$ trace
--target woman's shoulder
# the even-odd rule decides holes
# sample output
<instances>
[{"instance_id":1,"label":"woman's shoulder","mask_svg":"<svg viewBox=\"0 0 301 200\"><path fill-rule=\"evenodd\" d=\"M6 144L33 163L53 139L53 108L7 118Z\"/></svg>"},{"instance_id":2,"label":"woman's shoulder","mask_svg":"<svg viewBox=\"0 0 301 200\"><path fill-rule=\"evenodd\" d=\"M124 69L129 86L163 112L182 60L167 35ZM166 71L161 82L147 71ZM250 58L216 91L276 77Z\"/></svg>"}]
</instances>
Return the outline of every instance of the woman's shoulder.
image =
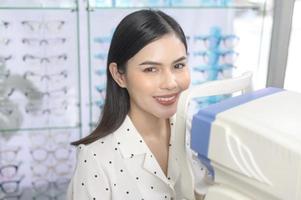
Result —
<instances>
[{"instance_id":1,"label":"woman's shoulder","mask_svg":"<svg viewBox=\"0 0 301 200\"><path fill-rule=\"evenodd\" d=\"M98 139L91 143L87 144L80 144L78 147L78 149L79 151L84 150L90 152L105 152L103 151L108 150L112 147L113 139L113 134L109 134L109 135L102 137Z\"/></svg>"},{"instance_id":2,"label":"woman's shoulder","mask_svg":"<svg viewBox=\"0 0 301 200\"><path fill-rule=\"evenodd\" d=\"M86 165L89 170L94 169L99 172L101 171L105 171L107 175L111 174L112 170L115 170L109 165L112 165L108 162L114 160L119 160L120 156L118 152L115 148L116 148L114 136L113 134L110 134L106 136L101 138L100 138L93 142L89 144L82 144L78 146L78 155L77 160L81 163L87 164Z\"/></svg>"},{"instance_id":3,"label":"woman's shoulder","mask_svg":"<svg viewBox=\"0 0 301 200\"><path fill-rule=\"evenodd\" d=\"M112 159L112 156L120 156L120 154L118 150L119 146L120 146L118 141L117 143L118 138L120 138L120 135L124 135L125 132L129 129L128 126L129 122L125 119L123 123L118 129L111 133L92 142L88 144L80 144L77 149L78 153L78 157L84 157L82 156L89 157L93 157L93 160L100 161L105 160Z\"/></svg>"}]
</instances>

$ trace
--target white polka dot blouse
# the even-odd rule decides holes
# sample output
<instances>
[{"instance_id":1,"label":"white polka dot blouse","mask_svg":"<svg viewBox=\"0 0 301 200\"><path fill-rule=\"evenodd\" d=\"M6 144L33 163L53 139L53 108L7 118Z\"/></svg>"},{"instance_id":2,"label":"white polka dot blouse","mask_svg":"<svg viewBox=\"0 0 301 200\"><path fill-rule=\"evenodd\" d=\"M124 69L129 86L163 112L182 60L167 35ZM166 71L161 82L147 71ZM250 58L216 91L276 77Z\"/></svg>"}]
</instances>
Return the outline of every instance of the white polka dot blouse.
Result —
<instances>
[{"instance_id":1,"label":"white polka dot blouse","mask_svg":"<svg viewBox=\"0 0 301 200\"><path fill-rule=\"evenodd\" d=\"M184 198L181 192L181 183L178 181L181 174L177 156L173 151L174 135L173 118L170 119L171 127L171 135L170 139L167 177L163 172L155 157L145 143L127 115L122 125L115 132L88 145L79 145L78 149L76 169L69 185L67 199L70 200L167 200L180 200Z\"/></svg>"}]
</instances>

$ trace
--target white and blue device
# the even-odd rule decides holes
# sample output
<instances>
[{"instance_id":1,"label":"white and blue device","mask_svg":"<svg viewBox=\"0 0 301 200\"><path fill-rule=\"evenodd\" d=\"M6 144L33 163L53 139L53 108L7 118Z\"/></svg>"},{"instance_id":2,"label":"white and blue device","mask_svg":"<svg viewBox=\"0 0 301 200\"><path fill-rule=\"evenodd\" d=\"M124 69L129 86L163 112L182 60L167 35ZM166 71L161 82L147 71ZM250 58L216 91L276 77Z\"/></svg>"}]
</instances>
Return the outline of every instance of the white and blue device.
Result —
<instances>
[{"instance_id":1,"label":"white and blue device","mask_svg":"<svg viewBox=\"0 0 301 200\"><path fill-rule=\"evenodd\" d=\"M208 168L214 179L214 184L209 187L205 200L301 200L301 94L276 88L266 88L258 91L248 93L225 100L201 110L193 117L191 135L191 148L198 153L198 157Z\"/></svg>"}]
</instances>

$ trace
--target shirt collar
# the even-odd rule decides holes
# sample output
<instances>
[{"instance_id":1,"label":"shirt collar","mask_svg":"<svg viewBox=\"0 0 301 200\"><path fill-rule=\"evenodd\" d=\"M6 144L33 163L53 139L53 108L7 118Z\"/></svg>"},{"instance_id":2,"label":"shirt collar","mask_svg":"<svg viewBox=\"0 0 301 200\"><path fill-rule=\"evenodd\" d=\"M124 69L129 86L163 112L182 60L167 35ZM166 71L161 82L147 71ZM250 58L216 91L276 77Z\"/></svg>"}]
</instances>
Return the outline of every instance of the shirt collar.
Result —
<instances>
[{"instance_id":1,"label":"shirt collar","mask_svg":"<svg viewBox=\"0 0 301 200\"><path fill-rule=\"evenodd\" d=\"M150 150L147 145L144 141L142 137L134 126L129 116L126 116L125 120L120 127L114 134L115 138L121 154L123 158L131 158L137 155L142 154L146 154L145 159L143 164L143 168L151 173L155 171L160 171L158 166L154 165L154 159L150 157L152 154ZM180 172L176 149L175 148L175 121L176 117L174 116L170 118L170 127L171 132L169 145L170 145L168 161L168 177L165 177L163 173L162 174L158 173L155 176L159 177L164 183L170 184L172 190L179 176Z\"/></svg>"},{"instance_id":2,"label":"shirt collar","mask_svg":"<svg viewBox=\"0 0 301 200\"><path fill-rule=\"evenodd\" d=\"M115 131L114 135L116 139L116 141L121 153L124 158L128 158L132 157L136 155L147 153L151 153L149 149L145 143L142 137L137 130L133 124L129 116L127 115L124 121L120 127ZM174 141L174 128L175 118L174 116L170 118L171 130L170 142L172 146L172 144Z\"/></svg>"},{"instance_id":3,"label":"shirt collar","mask_svg":"<svg viewBox=\"0 0 301 200\"><path fill-rule=\"evenodd\" d=\"M135 155L143 154L148 152L149 151L146 145L144 142L142 137L134 126L131 120L128 115L127 115L124 121L117 131L114 133L118 146L123 157L126 158L132 157Z\"/></svg>"}]
</instances>

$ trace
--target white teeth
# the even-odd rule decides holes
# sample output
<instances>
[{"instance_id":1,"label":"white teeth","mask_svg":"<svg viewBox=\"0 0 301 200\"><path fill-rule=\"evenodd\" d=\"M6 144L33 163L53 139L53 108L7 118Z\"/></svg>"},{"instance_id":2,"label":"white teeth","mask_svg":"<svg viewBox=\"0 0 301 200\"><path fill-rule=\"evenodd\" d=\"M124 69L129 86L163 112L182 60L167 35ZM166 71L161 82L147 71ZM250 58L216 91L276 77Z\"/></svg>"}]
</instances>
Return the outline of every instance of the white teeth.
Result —
<instances>
[{"instance_id":1,"label":"white teeth","mask_svg":"<svg viewBox=\"0 0 301 200\"><path fill-rule=\"evenodd\" d=\"M170 101L176 97L174 96L168 98L158 97L156 98L160 101L167 101L165 102Z\"/></svg>"}]
</instances>

